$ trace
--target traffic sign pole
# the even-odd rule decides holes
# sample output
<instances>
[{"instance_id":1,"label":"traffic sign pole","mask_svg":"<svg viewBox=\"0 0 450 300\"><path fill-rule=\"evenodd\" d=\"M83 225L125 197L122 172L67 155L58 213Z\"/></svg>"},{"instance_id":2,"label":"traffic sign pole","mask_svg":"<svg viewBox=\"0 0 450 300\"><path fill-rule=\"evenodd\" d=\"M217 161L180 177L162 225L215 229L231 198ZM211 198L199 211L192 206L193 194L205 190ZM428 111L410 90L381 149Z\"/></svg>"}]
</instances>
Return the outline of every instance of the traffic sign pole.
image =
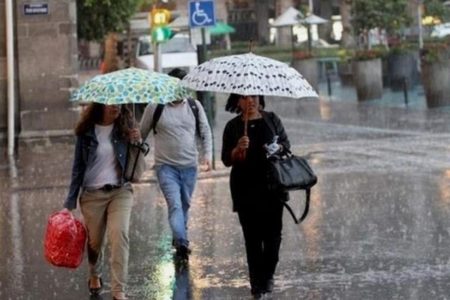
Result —
<instances>
[{"instance_id":1,"label":"traffic sign pole","mask_svg":"<svg viewBox=\"0 0 450 300\"><path fill-rule=\"evenodd\" d=\"M158 72L162 72L162 59L161 48L160 43L166 41L172 37L172 31L167 26L168 23L171 17L171 12L165 9L161 9L153 8L150 14L150 17L152 33L152 44L154 56L154 71Z\"/></svg>"},{"instance_id":2,"label":"traffic sign pole","mask_svg":"<svg viewBox=\"0 0 450 300\"><path fill-rule=\"evenodd\" d=\"M197 46L197 53L199 65L207 59L206 36L205 27L214 26L216 21L215 18L215 8L214 1L208 0L204 0L200 1L196 0L189 0L189 24L190 28L200 28L202 44ZM197 92L198 97L204 106L210 126L213 127L214 123L215 100L209 92ZM215 169L215 157L214 142L213 143L213 151L212 168ZM212 135L212 139L214 140L214 135Z\"/></svg>"},{"instance_id":3,"label":"traffic sign pole","mask_svg":"<svg viewBox=\"0 0 450 300\"><path fill-rule=\"evenodd\" d=\"M152 42L152 44L154 51L153 50L154 56L154 71L159 72L163 71L162 70L162 55L161 50L160 43L154 42Z\"/></svg>"}]
</instances>

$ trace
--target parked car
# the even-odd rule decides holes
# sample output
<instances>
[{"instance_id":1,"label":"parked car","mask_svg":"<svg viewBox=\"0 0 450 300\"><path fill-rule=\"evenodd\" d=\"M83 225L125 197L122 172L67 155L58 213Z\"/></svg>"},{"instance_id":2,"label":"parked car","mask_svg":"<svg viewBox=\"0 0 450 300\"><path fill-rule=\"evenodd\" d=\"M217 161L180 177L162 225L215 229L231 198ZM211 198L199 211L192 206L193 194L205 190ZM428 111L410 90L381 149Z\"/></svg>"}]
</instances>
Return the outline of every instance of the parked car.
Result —
<instances>
[{"instance_id":1,"label":"parked car","mask_svg":"<svg viewBox=\"0 0 450 300\"><path fill-rule=\"evenodd\" d=\"M196 48L191 44L188 34L178 33L165 43L160 44L162 56L161 62L162 72L167 73L174 68L179 68L188 72L198 64ZM146 35L139 38L136 50L136 67L144 69L153 70L154 68L154 55L151 40L151 36Z\"/></svg>"},{"instance_id":2,"label":"parked car","mask_svg":"<svg viewBox=\"0 0 450 300\"><path fill-rule=\"evenodd\" d=\"M434 27L431 33L431 37L443 38L444 37L448 35L450 35L450 23L444 23L434 26Z\"/></svg>"}]
</instances>

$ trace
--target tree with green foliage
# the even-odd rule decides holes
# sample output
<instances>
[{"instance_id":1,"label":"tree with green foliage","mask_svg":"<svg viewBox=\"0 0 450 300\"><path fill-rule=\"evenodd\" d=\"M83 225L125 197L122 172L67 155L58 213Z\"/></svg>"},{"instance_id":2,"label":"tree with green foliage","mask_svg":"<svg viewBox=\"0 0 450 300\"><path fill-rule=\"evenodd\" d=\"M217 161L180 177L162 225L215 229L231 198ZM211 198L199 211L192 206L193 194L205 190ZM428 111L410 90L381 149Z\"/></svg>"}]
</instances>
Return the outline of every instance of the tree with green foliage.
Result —
<instances>
[{"instance_id":1,"label":"tree with green foliage","mask_svg":"<svg viewBox=\"0 0 450 300\"><path fill-rule=\"evenodd\" d=\"M142 0L77 0L77 29L79 38L90 41L102 41L108 33L115 32L119 32L123 30L127 24L129 19L136 11L136 9Z\"/></svg>"},{"instance_id":2,"label":"tree with green foliage","mask_svg":"<svg viewBox=\"0 0 450 300\"><path fill-rule=\"evenodd\" d=\"M390 34L409 24L411 20L407 12L407 8L408 0L354 0L352 8L353 24L355 31L357 35L363 34L368 42L368 33L371 29L377 28L379 30L384 30L389 34ZM371 45L368 43L365 46L370 49Z\"/></svg>"},{"instance_id":3,"label":"tree with green foliage","mask_svg":"<svg viewBox=\"0 0 450 300\"><path fill-rule=\"evenodd\" d=\"M450 20L450 9L445 6L444 5L442 0L422 0L424 7L425 11L425 15L434 17L440 19L443 23Z\"/></svg>"},{"instance_id":4,"label":"tree with green foliage","mask_svg":"<svg viewBox=\"0 0 450 300\"><path fill-rule=\"evenodd\" d=\"M136 11L138 6L141 5L143 0L77 0L77 26L78 38L88 41L93 41L104 42L104 53L102 67L102 72L107 73L118 69L117 46L117 32L123 31L126 27L130 18Z\"/></svg>"}]
</instances>

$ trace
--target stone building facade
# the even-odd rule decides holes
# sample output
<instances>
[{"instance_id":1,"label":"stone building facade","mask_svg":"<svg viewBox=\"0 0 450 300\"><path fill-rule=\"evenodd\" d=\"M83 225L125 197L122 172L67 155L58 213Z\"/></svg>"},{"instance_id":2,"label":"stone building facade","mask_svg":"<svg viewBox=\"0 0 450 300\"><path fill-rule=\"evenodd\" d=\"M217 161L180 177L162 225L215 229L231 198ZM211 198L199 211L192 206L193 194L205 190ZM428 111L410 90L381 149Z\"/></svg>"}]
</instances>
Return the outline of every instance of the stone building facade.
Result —
<instances>
[{"instance_id":1,"label":"stone building facade","mask_svg":"<svg viewBox=\"0 0 450 300\"><path fill-rule=\"evenodd\" d=\"M76 24L76 0L53 0L35 1L14 0L14 20L15 70L16 74L15 85L17 89L15 103L18 110L16 122L19 132L19 138L65 134L72 128L78 117L78 113L72 109L72 105L69 101L70 89L77 85L77 47ZM0 5L0 58L0 132L5 132L7 123L6 76L3 72L6 68L6 60L5 13L4 0ZM44 6L39 14L26 9L35 4Z\"/></svg>"}]
</instances>

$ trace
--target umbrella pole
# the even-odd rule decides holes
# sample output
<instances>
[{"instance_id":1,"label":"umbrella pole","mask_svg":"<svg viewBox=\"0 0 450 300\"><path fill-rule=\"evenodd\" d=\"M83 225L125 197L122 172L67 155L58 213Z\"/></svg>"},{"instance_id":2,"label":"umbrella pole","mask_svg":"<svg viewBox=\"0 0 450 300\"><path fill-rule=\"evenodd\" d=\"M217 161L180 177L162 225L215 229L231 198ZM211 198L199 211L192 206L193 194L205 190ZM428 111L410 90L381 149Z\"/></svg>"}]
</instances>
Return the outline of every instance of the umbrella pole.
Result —
<instances>
[{"instance_id":1,"label":"umbrella pole","mask_svg":"<svg viewBox=\"0 0 450 300\"><path fill-rule=\"evenodd\" d=\"M133 124L133 128L137 126L136 116L135 109L135 105L137 104L133 103L132 106L132 112L133 120L132 118Z\"/></svg>"},{"instance_id":2,"label":"umbrella pole","mask_svg":"<svg viewBox=\"0 0 450 300\"><path fill-rule=\"evenodd\" d=\"M248 103L246 103L244 114L244 136L247 136L248 120ZM241 160L245 160L247 151L247 149L245 149L241 155L240 157Z\"/></svg>"},{"instance_id":3,"label":"umbrella pole","mask_svg":"<svg viewBox=\"0 0 450 300\"><path fill-rule=\"evenodd\" d=\"M248 120L248 103L247 103L244 114L244 136L247 136Z\"/></svg>"}]
</instances>

